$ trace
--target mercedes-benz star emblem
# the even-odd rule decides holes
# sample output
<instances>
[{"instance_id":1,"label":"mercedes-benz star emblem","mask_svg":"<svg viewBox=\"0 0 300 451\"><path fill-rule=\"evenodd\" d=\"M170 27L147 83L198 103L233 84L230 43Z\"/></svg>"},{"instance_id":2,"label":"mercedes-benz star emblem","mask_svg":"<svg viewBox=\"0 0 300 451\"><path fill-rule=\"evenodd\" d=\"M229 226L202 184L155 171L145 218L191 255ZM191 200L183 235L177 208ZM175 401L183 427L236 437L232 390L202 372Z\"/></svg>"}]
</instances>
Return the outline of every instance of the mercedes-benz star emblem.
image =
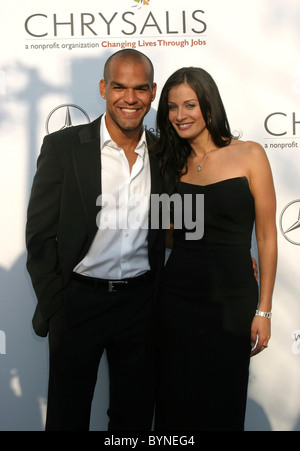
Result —
<instances>
[{"instance_id":1,"label":"mercedes-benz star emblem","mask_svg":"<svg viewBox=\"0 0 300 451\"><path fill-rule=\"evenodd\" d=\"M286 240L295 245L300 245L300 199L293 201L286 205L282 212L280 216L280 229L282 233Z\"/></svg>"},{"instance_id":2,"label":"mercedes-benz star emblem","mask_svg":"<svg viewBox=\"0 0 300 451\"><path fill-rule=\"evenodd\" d=\"M46 120L46 129L47 135L53 131L61 130L65 128L70 127L74 125L83 123L83 117L85 121L90 122L90 119L87 113L80 107L76 105L72 104L63 104L53 109L48 116Z\"/></svg>"}]
</instances>

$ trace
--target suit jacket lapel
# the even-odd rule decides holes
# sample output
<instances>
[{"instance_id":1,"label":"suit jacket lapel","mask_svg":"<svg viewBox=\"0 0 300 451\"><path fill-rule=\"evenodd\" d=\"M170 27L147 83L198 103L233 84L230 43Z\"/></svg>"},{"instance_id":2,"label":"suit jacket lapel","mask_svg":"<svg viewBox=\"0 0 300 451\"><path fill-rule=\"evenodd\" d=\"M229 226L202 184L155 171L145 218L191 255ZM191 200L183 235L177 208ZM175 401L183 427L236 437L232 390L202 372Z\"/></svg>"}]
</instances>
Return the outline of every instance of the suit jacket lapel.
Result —
<instances>
[{"instance_id":1,"label":"suit jacket lapel","mask_svg":"<svg viewBox=\"0 0 300 451\"><path fill-rule=\"evenodd\" d=\"M88 228L90 235L90 239L92 240L97 230L96 219L100 207L96 205L97 198L101 193L101 170L100 147L100 117L93 122L89 124L80 130L79 135L80 143L78 147L74 148L73 157L75 172L79 187L82 205L86 216Z\"/></svg>"}]
</instances>

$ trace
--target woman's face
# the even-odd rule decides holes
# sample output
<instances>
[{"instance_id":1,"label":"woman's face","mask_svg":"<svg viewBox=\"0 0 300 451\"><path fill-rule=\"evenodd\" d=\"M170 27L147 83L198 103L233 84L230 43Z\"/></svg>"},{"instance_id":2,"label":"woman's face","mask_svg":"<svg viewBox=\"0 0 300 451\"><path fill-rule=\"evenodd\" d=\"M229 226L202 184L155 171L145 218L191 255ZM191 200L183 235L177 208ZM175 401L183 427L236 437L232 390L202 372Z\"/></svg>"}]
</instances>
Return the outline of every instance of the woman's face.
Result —
<instances>
[{"instance_id":1,"label":"woman's face","mask_svg":"<svg viewBox=\"0 0 300 451\"><path fill-rule=\"evenodd\" d=\"M203 118L198 99L194 90L185 82L170 89L168 97L169 119L179 136L184 139L193 140L202 134L207 129L206 124Z\"/></svg>"}]
</instances>

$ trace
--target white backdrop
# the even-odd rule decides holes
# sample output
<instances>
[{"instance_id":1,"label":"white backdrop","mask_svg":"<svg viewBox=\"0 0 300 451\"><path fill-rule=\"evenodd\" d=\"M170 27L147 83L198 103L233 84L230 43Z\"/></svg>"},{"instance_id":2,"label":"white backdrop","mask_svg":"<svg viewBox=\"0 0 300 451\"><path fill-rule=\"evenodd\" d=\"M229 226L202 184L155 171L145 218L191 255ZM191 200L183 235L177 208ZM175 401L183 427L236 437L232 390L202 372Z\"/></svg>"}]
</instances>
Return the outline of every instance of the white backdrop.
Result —
<instances>
[{"instance_id":1,"label":"white backdrop","mask_svg":"<svg viewBox=\"0 0 300 451\"><path fill-rule=\"evenodd\" d=\"M95 118L104 111L105 106L98 96L98 83L102 75L103 63L111 53L123 47L133 47L147 54L154 63L158 94L168 75L181 66L201 66L210 72L219 86L232 128L243 133L243 138L260 142L265 148L272 166L277 195L278 209L277 216L279 251L278 275L275 288L272 327L273 334L268 350L252 359L246 422L246 430L300 430L300 287L299 283L300 209L300 59L299 0L255 0L244 2L237 0L191 0L184 2L173 0L116 0L108 2L89 0L82 2L54 0L1 0L0 11L0 93L1 211L0 258L1 294L0 309L0 430L43 430L47 394L48 362L47 340L36 337L31 329L31 318L36 301L25 267L24 231L27 205L37 157L44 134L62 127L66 120L73 124ZM103 358L93 408L91 426L92 430L105 430L107 422L108 388L107 365ZM147 128L154 128L157 99L146 119ZM66 104L71 104L68 118Z\"/></svg>"}]
</instances>

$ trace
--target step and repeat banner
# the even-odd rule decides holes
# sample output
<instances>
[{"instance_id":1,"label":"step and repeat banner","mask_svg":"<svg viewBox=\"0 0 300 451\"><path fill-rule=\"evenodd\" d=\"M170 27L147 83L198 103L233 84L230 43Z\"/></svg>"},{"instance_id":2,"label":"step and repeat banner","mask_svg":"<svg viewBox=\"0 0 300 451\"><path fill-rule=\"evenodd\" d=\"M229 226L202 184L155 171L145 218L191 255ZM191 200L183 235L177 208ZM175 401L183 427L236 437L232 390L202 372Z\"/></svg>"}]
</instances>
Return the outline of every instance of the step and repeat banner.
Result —
<instances>
[{"instance_id":1,"label":"step and repeat banner","mask_svg":"<svg viewBox=\"0 0 300 451\"><path fill-rule=\"evenodd\" d=\"M155 115L160 91L169 74L183 66L199 66L211 73L219 87L233 131L242 132L242 139L259 141L265 149L271 163L277 195L277 218L279 253L278 271L275 289L271 339L268 350L251 360L246 426L249 431L285 431L300 430L300 144L300 7L299 0L190 0L183 2L176 0L125 0L76 2L69 0L1 0L0 11L0 94L1 210L0 259L1 292L0 311L0 430L43 430L47 400L48 356L47 340L34 335L30 324L36 301L25 266L26 258L24 235L27 205L41 143L44 135L62 128L93 120L105 111L105 103L99 96L98 85L103 73L104 62L113 52L127 47L141 50L153 61L158 89L158 96L145 120L146 128L155 131ZM105 430L107 425L108 377L106 360L102 359L92 412L91 430ZM255 240L253 240L253 254L257 257Z\"/></svg>"}]
</instances>

